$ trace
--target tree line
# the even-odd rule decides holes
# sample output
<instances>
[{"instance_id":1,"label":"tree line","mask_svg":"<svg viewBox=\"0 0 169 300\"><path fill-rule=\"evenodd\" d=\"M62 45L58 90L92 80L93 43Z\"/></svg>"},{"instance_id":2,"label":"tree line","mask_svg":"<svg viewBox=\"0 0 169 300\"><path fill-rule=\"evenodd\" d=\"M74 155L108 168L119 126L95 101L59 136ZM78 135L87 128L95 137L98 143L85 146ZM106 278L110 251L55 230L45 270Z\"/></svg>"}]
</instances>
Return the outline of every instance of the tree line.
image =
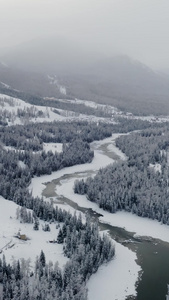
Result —
<instances>
[{"instance_id":1,"label":"tree line","mask_svg":"<svg viewBox=\"0 0 169 300\"><path fill-rule=\"evenodd\" d=\"M160 125L147 121L117 117L114 124L109 124L101 122L95 123L90 123L86 121L68 122L55 122L49 123L49 122L30 124L22 126L23 125L16 125L8 127L2 126L0 128L0 142L7 146L11 146L21 150L29 150L36 151L43 150L43 143L68 143L74 139L81 139L84 141L89 143L95 140L100 140L109 137L114 133L125 133L136 130L140 130L148 128L154 128Z\"/></svg>"},{"instance_id":2,"label":"tree line","mask_svg":"<svg viewBox=\"0 0 169 300\"><path fill-rule=\"evenodd\" d=\"M45 254L43 249L36 259L33 269L30 266L30 261L22 260L14 261L12 265L6 262L5 255L0 261L0 283L2 286L3 300L13 300L35 300L55 300L87 300L87 294L86 283L92 274L96 272L101 264L108 262L113 258L115 252L114 247L107 235L100 236L98 226L97 224L92 224L88 216L87 217L85 222L82 222L82 218L80 214L77 218L76 214L72 215L64 210L53 209L53 213L48 220L62 224L57 238L58 243L62 243L64 253L69 259L62 270L59 268L58 263L46 262ZM62 241L61 238L61 231L62 233Z\"/></svg>"},{"instance_id":3,"label":"tree line","mask_svg":"<svg viewBox=\"0 0 169 300\"><path fill-rule=\"evenodd\" d=\"M11 146L17 148L15 149L38 151L43 149L43 143L68 143L75 139L80 139L84 141L89 143L95 140L100 140L107 137L111 136L112 132L112 125L108 124L100 123L96 124L85 122L72 122L68 123L64 122L56 122L48 123L41 123L29 124L24 126L18 125L7 127L0 127L0 141L7 146Z\"/></svg>"},{"instance_id":4,"label":"tree line","mask_svg":"<svg viewBox=\"0 0 169 300\"><path fill-rule=\"evenodd\" d=\"M100 170L94 178L90 177L85 181L81 180L75 182L74 191L75 193L86 194L89 200L97 203L100 207L113 213L119 210L125 210L136 214L139 216L155 219L165 224L169 224L169 209L168 168L168 164L169 126L165 124L156 128L151 128L135 133L119 137L116 141L116 144L128 157L127 161L116 163ZM161 167L158 171L155 167L156 163Z\"/></svg>"},{"instance_id":5,"label":"tree line","mask_svg":"<svg viewBox=\"0 0 169 300\"><path fill-rule=\"evenodd\" d=\"M12 200L21 205L21 200L23 201L23 195L28 193L26 189L29 185L32 177L36 176L40 176L44 174L50 174L54 171L77 164L80 164L92 161L94 154L90 149L89 145L81 140L75 140L63 147L63 152L59 153L52 153L52 151L47 152L43 151L35 154L30 151L21 152L19 151L7 151L2 148L0 150L0 193L3 197L7 199ZM25 165L22 168L19 163L20 161Z\"/></svg>"}]
</instances>

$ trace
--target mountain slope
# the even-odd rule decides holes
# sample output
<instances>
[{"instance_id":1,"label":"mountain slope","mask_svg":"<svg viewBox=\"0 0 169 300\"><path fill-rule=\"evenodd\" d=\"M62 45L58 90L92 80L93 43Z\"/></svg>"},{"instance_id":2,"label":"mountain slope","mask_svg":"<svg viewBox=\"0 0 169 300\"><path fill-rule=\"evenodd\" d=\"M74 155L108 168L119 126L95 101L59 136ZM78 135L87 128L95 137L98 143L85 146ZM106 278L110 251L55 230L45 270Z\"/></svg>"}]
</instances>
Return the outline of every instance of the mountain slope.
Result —
<instances>
[{"instance_id":1,"label":"mountain slope","mask_svg":"<svg viewBox=\"0 0 169 300\"><path fill-rule=\"evenodd\" d=\"M37 96L54 96L60 98L65 98L63 93L60 92L60 88L59 84L58 84L51 80L51 79L47 74L43 74L36 72L31 72L25 71L21 69L15 68L7 65L7 66L0 62L0 84L1 92L5 92L6 89L11 90L9 89L14 89L27 93L33 94Z\"/></svg>"},{"instance_id":2,"label":"mountain slope","mask_svg":"<svg viewBox=\"0 0 169 300\"><path fill-rule=\"evenodd\" d=\"M65 40L58 38L53 39L49 38L34 41L21 45L12 52L2 57L2 60L14 70L9 72L6 67L6 73L0 69L0 81L13 87L39 96L52 96L60 98L77 98L95 101L101 103L106 103L115 106L121 110L128 111L139 115L146 114L169 114L169 79L168 77L154 71L138 61L135 61L126 56L119 56L107 58L97 54L89 53L71 41ZM61 85L66 86L67 95L62 95L58 85L51 83L47 74L58 80ZM18 73L15 74L16 70L16 65Z\"/></svg>"},{"instance_id":3,"label":"mountain slope","mask_svg":"<svg viewBox=\"0 0 169 300\"><path fill-rule=\"evenodd\" d=\"M169 114L169 79L152 70L146 66L125 56L118 56L110 59L100 61L92 65L92 67L87 72L80 76L67 76L67 80L66 84L72 93L71 96L76 97L80 94L81 98L112 104L122 110L127 110L137 114Z\"/></svg>"},{"instance_id":4,"label":"mountain slope","mask_svg":"<svg viewBox=\"0 0 169 300\"><path fill-rule=\"evenodd\" d=\"M39 38L22 44L8 52L4 55L1 55L2 60L7 64L15 68L19 68L28 71L40 72L41 73L62 75L75 73L76 74L89 67L93 60L94 60L99 56L94 53L86 52L83 48L76 44L72 40L62 38L58 37Z\"/></svg>"}]
</instances>

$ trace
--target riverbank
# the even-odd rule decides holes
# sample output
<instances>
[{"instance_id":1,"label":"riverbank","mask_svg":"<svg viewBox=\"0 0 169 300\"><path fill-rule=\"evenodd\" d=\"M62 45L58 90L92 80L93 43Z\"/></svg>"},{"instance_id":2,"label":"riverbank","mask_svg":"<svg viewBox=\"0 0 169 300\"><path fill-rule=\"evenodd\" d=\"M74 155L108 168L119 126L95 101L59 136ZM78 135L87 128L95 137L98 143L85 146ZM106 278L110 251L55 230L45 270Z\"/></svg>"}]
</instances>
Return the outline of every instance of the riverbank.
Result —
<instances>
[{"instance_id":1,"label":"riverbank","mask_svg":"<svg viewBox=\"0 0 169 300\"><path fill-rule=\"evenodd\" d=\"M124 156L115 145L115 140L118 135L115 135L110 138L103 140L104 141L93 142L91 146L95 153L93 161L89 164L75 166L63 169L50 175L34 178L30 187L34 196L38 196L45 195L46 184L45 183L53 181L53 190L51 193L51 197L57 202L59 198L64 200L62 204L59 201L59 206L63 207L69 211L70 207L66 202L66 199L69 199L79 206L87 209L91 209L95 212L102 215L99 219L100 222L121 228L124 228L128 231L135 232L135 236L148 236L169 242L169 227L165 225L161 225L159 222L139 217L123 211L112 214L102 210L94 203L88 201L84 195L78 195L73 192L74 181L79 178L87 178L90 171L95 175L99 169L106 166L114 161L107 152L114 151L115 155L124 160ZM137 257L135 253L131 251L126 247L116 242L116 257L106 266L102 266L97 273L92 276L88 283L89 295L89 300L105 300L114 299L123 300L130 295L136 295L136 283L139 278L140 267L136 262ZM49 201L49 198L44 198L48 201Z\"/></svg>"},{"instance_id":2,"label":"riverbank","mask_svg":"<svg viewBox=\"0 0 169 300\"><path fill-rule=\"evenodd\" d=\"M88 283L89 295L89 300L103 300L115 299L122 300L129 295L136 295L135 283L138 279L140 268L136 262L136 254L125 247L115 242L116 246L116 252L115 259L107 265L101 267L96 274L92 276ZM111 137L100 141L96 141L91 144L91 148L95 150L95 155L93 161L89 164L75 166L55 172L50 175L44 176L37 178L33 178L30 188L34 196L40 196L45 194L45 183L58 180L59 184L55 188L56 195L64 196L80 206L88 208L92 207L95 212L98 208L97 205L88 201L85 196L74 194L73 189L74 182L78 177L84 178L88 177L88 173L92 172L96 174L99 169L108 165L114 162L112 158L106 155L102 149L102 145L106 145L107 151L111 152L110 146L112 145L115 155L124 159L124 154L119 149L115 147L115 139L120 135L115 134ZM66 204L63 208L69 210L73 208ZM57 202L58 197L53 195L53 199ZM61 179L67 175L70 179ZM59 203L59 207L63 207L63 204ZM94 288L99 285L100 289ZM47 201L50 200L46 198ZM101 209L101 213L103 213Z\"/></svg>"},{"instance_id":3,"label":"riverbank","mask_svg":"<svg viewBox=\"0 0 169 300\"><path fill-rule=\"evenodd\" d=\"M72 174L88 172L92 171L97 172L99 169L104 167L114 162L114 160L105 155L102 151L96 149L96 148L100 148L100 145L104 144L104 141L111 143L116 139L118 135L114 134L112 137L104 139L104 140L96 142L91 143L91 148L96 150L95 151L94 157L91 163L81 164L70 167L67 167L53 173L49 175L44 175L40 177L34 177L31 182L29 189L34 197L41 196L42 192L45 188L45 183L50 182L55 179L57 179L65 175L66 174Z\"/></svg>"},{"instance_id":4,"label":"riverbank","mask_svg":"<svg viewBox=\"0 0 169 300\"><path fill-rule=\"evenodd\" d=\"M92 275L87 285L88 291L88 299L91 300L123 300L127 297L131 295L136 297L136 291L135 284L139 277L139 272L141 272L141 268L136 262L137 257L135 253L129 250L129 249L114 241L115 245L115 257L110 263L99 268L96 274Z\"/></svg>"},{"instance_id":5,"label":"riverbank","mask_svg":"<svg viewBox=\"0 0 169 300\"><path fill-rule=\"evenodd\" d=\"M169 242L169 226L160 224L158 221L139 217L128 212L120 211L115 214L112 214L102 210L94 203L88 201L84 195L75 195L73 191L74 178L60 180L60 185L57 185L56 190L57 195L70 199L81 207L85 207L87 209L91 209L102 216L99 217L99 221L103 224L109 224L114 227L123 228L127 231L135 233L134 236L140 236L141 244L139 245L140 249L135 249L136 253L130 251L125 247L116 243L116 254L115 261L111 261L110 266L105 267L100 271L93 275L89 281L89 300L102 300L106 299L101 292L104 291L105 295L109 295L107 299L116 299L121 300L130 295L136 295L136 287L135 285L139 278L139 271L142 269L137 265L136 260L138 255L139 263L143 268L144 272L143 276L145 280L143 285L143 277L141 282L142 289L140 293L141 295L146 285L146 280L158 286L159 282L159 276L164 276L165 277L162 283L161 294L163 289L165 296L165 290L168 279L167 271L165 267L166 263L166 259L168 259L168 250L164 243L152 240L152 238L164 241ZM144 238L145 241L142 243L143 237L151 237L150 239ZM144 298L145 300L149 300L151 298ZM162 298L158 298L158 294L156 299L164 299ZM122 255L118 254L122 251ZM141 299L140 294L138 299Z\"/></svg>"}]
</instances>

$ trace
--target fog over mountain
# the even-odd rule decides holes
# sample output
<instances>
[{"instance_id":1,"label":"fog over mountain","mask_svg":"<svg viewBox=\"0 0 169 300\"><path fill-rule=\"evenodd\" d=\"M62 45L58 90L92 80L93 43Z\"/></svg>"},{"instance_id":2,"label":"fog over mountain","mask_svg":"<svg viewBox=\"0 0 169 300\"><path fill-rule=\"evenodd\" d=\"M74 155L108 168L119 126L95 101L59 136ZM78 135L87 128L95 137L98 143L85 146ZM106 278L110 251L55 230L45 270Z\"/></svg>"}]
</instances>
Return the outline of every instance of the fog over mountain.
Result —
<instances>
[{"instance_id":1,"label":"fog over mountain","mask_svg":"<svg viewBox=\"0 0 169 300\"><path fill-rule=\"evenodd\" d=\"M102 56L97 53L90 51L85 51L78 43L74 44L70 39L62 38L58 36L53 36L51 37L35 39L19 45L13 48L12 51L7 51L5 54L1 56L1 60L7 64L15 68L19 68L24 70L31 71L46 73L54 73L58 75L62 74L75 73L82 72L88 67L96 60L100 59Z\"/></svg>"},{"instance_id":2,"label":"fog over mountain","mask_svg":"<svg viewBox=\"0 0 169 300\"><path fill-rule=\"evenodd\" d=\"M169 208L169 34L169 0L0 0L0 300L84 300L133 299L150 300L169 299Z\"/></svg>"},{"instance_id":3,"label":"fog over mountain","mask_svg":"<svg viewBox=\"0 0 169 300\"><path fill-rule=\"evenodd\" d=\"M3 53L5 48L13 51L13 47L17 46L30 40L34 40L51 36L59 37L71 40L74 47L80 45L84 51L104 54L110 57L119 54L127 55L144 63L155 69L165 68L169 68L169 62L168 58L169 48L168 30L169 26L169 20L168 16L169 10L169 4L168 0L141 0L91 0L70 0L35 0L1 0L0 19L0 32L1 40L0 47Z\"/></svg>"},{"instance_id":4,"label":"fog over mountain","mask_svg":"<svg viewBox=\"0 0 169 300\"><path fill-rule=\"evenodd\" d=\"M43 97L50 96L64 98L66 95L60 94L59 85L65 86L67 93L66 97L71 99L76 98L85 99L113 105L124 111L130 111L136 114L169 114L169 80L168 76L160 72L156 72L144 64L125 55L121 55L109 57L104 55L87 52L77 45L72 45L70 40L56 38L52 38L35 40L25 44L25 43L16 48L15 51L9 52L1 57L2 63L0 67L0 81L8 85L13 88L32 94ZM51 84L51 77L55 78L58 84Z\"/></svg>"},{"instance_id":5,"label":"fog over mountain","mask_svg":"<svg viewBox=\"0 0 169 300\"><path fill-rule=\"evenodd\" d=\"M145 1L133 0L129 1L119 0L95 0L91 1L87 0L78 1L56 0L24 0L2 0L0 15L1 22L0 31L1 37L0 60L7 69L0 67L0 81L16 89L31 93L42 97L46 96L65 97L60 94L58 86L51 84L48 75L53 76L62 85L66 87L67 97L92 100L103 103L109 103L118 107L138 114L145 113L169 114L169 78L165 70L169 69L168 53L169 49L168 31L169 21L168 17L169 5L168 0L153 0Z\"/></svg>"}]
</instances>

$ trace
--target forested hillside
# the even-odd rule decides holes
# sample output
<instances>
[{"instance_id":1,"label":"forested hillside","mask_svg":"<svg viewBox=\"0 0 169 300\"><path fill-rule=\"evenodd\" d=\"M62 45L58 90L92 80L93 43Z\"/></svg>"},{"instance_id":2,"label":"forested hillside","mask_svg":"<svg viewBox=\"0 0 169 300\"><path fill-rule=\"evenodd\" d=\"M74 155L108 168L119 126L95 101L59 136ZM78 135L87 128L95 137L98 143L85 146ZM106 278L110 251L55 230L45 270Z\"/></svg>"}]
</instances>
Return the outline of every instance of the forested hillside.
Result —
<instances>
[{"instance_id":1,"label":"forested hillside","mask_svg":"<svg viewBox=\"0 0 169 300\"><path fill-rule=\"evenodd\" d=\"M169 224L169 204L168 181L168 163L169 129L168 124L155 128L147 129L140 132L134 133L120 137L116 140L116 144L128 157L127 161L113 164L104 169L101 169L94 178L88 178L85 183L83 180L76 182L74 189L75 193L86 194L89 200L97 203L102 208L111 212L115 212L118 210L124 210L129 211L143 217L147 217L161 221L162 223Z\"/></svg>"},{"instance_id":2,"label":"forested hillside","mask_svg":"<svg viewBox=\"0 0 169 300\"><path fill-rule=\"evenodd\" d=\"M50 123L31 124L24 126L19 125L8 127L0 127L0 137L1 145L0 149L1 153L0 160L0 194L5 198L12 200L20 205L24 205L33 208L25 203L30 202L31 196L28 192L27 188L33 176L40 176L44 174L51 174L51 172L73 165L89 162L93 159L94 153L90 149L89 142L102 139L111 136L112 132L127 132L131 130L152 127L152 123L139 120L129 120L121 118L119 123L115 124L103 124L105 123L96 124L84 122L73 122L69 123L61 122L49 124ZM60 153L50 151L46 153L43 149L43 143L63 143L63 151Z\"/></svg>"},{"instance_id":3,"label":"forested hillside","mask_svg":"<svg viewBox=\"0 0 169 300\"><path fill-rule=\"evenodd\" d=\"M39 257L38 255L32 270L32 268L27 261L22 258L22 262L14 260L12 266L6 262L5 255L2 261L0 257L0 288L2 284L2 295L5 300L10 299L25 300L25 296L27 300L39 299L44 300L48 299L53 300L55 299L60 300L70 299L71 300L87 300L87 291L85 285L90 276L97 271L100 265L111 260L114 255L114 247L112 243L106 235L102 237L100 236L97 224L91 224L89 219L82 223L82 218L75 215L73 216L64 210L53 209L55 208L50 206L50 213L46 214L48 210L44 210L44 214L40 214L39 217L49 222L54 222L61 225L61 227L57 239L58 244L63 244L63 249L64 253L69 259L62 271L56 262L53 266L53 262L46 263L45 254L42 249Z\"/></svg>"},{"instance_id":4,"label":"forested hillside","mask_svg":"<svg viewBox=\"0 0 169 300\"><path fill-rule=\"evenodd\" d=\"M50 231L50 223L60 228L55 240L54 244L63 244L63 253L69 260L63 269L58 268L57 263L53 265L45 260L45 254L42 250L34 265L30 267L25 260L14 261L11 265L4 258L0 260L0 287L3 291L3 299L12 299L23 300L26 296L28 300L34 299L83 300L87 299L86 283L90 276L97 271L100 265L112 259L115 252L114 247L107 236L100 237L97 224L91 224L88 216L85 224L80 217L73 216L69 213L58 208L53 202L47 202L40 197L33 197L28 188L33 177L51 173L64 168L79 164L90 163L94 156L89 143L109 137L114 133L126 133L117 140L117 145L128 157L128 161L111 166L99 171L95 178L77 182L74 190L79 193L86 193L91 201L97 200L101 208L114 212L119 209L124 209L146 217L157 218L164 223L168 223L167 200L164 205L158 200L164 198L168 179L165 180L167 156L168 138L168 125L154 123L147 121L118 117L114 123L65 122L39 123L24 125L0 126L0 195L14 202L21 207L18 211L20 222L32 224L32 230L39 230L39 221L45 221L42 231ZM50 143L62 145L61 152L45 150L45 143ZM160 166L160 172L156 172L154 168L157 162ZM151 205L147 204L147 196L151 196ZM125 134L133 131L139 131L135 133Z\"/></svg>"},{"instance_id":5,"label":"forested hillside","mask_svg":"<svg viewBox=\"0 0 169 300\"><path fill-rule=\"evenodd\" d=\"M13 264L9 264L4 257L0 261L0 288L2 291L2 296L4 300L11 299L23 300L24 299L55 299L62 300L66 299L79 300L87 300L87 291L85 287L87 281L92 274L96 272L100 265L112 259L114 255L114 247L112 243L106 235L100 236L97 224L91 224L89 218L83 223L81 217L73 216L68 212L60 209L52 203L48 203L39 197L34 198L27 188L30 184L32 177L50 173L76 164L81 164L89 162L93 159L94 153L90 149L89 142L111 136L112 126L103 124L93 125L82 122L67 123L54 123L30 124L26 126L22 126L0 127L0 195L9 200L13 201L17 204L22 207L18 212L20 221L26 223L33 223L33 230L39 230L39 220L44 220L46 224L43 230L48 231L50 227L49 223L55 223L57 227L61 226L58 235L56 233L56 244L63 244L63 254L70 259L62 270L57 265L46 262L45 253L41 252L34 265L30 266L27 261L23 260L13 261ZM51 143L63 143L62 152L59 153L50 151L47 152L42 149L45 142Z\"/></svg>"}]
</instances>

